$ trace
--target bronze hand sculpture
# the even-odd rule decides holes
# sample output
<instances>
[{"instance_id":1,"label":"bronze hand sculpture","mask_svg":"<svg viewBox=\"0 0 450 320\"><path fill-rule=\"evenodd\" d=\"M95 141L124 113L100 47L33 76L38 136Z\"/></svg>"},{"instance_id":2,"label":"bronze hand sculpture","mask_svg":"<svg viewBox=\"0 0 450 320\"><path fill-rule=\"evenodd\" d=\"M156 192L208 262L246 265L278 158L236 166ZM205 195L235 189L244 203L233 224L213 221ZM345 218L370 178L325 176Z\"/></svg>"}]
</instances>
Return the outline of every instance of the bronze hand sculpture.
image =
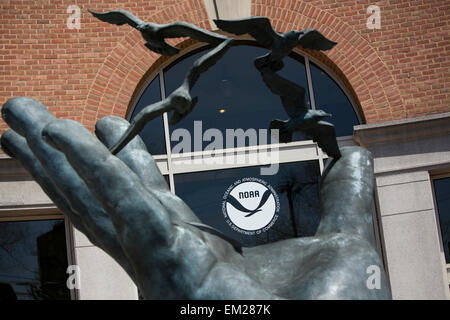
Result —
<instances>
[{"instance_id":1,"label":"bronze hand sculpture","mask_svg":"<svg viewBox=\"0 0 450 320\"><path fill-rule=\"evenodd\" d=\"M107 150L128 128L126 120L115 117L102 118L97 124L97 138L76 121L55 119L42 104L30 98L12 98L2 107L2 116L11 128L2 135L1 142L3 149L22 163L65 215L95 244L112 256L127 271L146 299L391 299L389 285L374 241L372 217L373 181L373 163L370 153L358 147L341 148L342 158L328 161L322 178L320 192L322 220L315 236L290 239L251 248L242 248L242 254L238 253L229 242L209 232L205 232L190 224L199 222L196 216L183 201L171 192L140 138L136 136L116 157ZM380 290L367 287L367 270L372 265L381 269Z\"/></svg>"}]
</instances>

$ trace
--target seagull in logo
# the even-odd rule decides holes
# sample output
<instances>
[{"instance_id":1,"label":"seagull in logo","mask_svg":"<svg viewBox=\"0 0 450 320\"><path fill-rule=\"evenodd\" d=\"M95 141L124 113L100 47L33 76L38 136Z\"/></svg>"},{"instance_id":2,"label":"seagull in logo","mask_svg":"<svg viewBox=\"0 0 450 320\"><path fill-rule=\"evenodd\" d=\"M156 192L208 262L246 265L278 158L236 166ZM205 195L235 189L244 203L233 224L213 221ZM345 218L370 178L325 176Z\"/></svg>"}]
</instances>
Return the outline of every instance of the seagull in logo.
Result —
<instances>
[{"instance_id":1,"label":"seagull in logo","mask_svg":"<svg viewBox=\"0 0 450 320\"><path fill-rule=\"evenodd\" d=\"M235 198L234 198L230 193L226 201L230 204L236 209L242 212L247 213L244 217L249 217L262 210L261 207L266 203L270 196L272 192L268 189L267 189L262 196L259 204L255 209L251 210L246 208Z\"/></svg>"},{"instance_id":2,"label":"seagull in logo","mask_svg":"<svg viewBox=\"0 0 450 320\"><path fill-rule=\"evenodd\" d=\"M131 13L125 10L115 10L99 13L88 9L89 12L95 17L102 21L117 25L122 25L127 24L141 32L142 36L146 42L145 46L149 49L157 53L168 56L178 54L180 49L170 45L164 40L167 38L190 37L199 41L208 43L213 45L217 45L228 38L227 37L202 29L194 25L184 22L174 22L166 24L159 24L142 21Z\"/></svg>"},{"instance_id":3,"label":"seagull in logo","mask_svg":"<svg viewBox=\"0 0 450 320\"><path fill-rule=\"evenodd\" d=\"M300 31L294 30L284 33L279 33L273 29L270 20L266 17L252 17L243 19L229 20L214 19L214 21L218 28L229 33L240 35L248 33L257 41L266 48L271 50L269 53L263 56L256 58L255 63L256 67L267 65L274 71L278 71L282 69L284 65L282 59L290 53L292 49L299 45L305 48L315 50L328 50L334 47L337 43L328 39L315 29L307 29Z\"/></svg>"}]
</instances>

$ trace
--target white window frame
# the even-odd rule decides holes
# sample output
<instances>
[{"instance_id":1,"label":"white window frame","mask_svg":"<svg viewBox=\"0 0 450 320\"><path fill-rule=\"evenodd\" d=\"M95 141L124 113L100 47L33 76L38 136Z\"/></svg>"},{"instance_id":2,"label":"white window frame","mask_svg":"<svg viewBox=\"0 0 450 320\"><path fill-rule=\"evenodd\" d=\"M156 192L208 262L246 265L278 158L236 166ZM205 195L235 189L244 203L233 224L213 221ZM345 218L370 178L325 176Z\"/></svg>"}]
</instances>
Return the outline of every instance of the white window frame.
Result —
<instances>
[{"instance_id":1,"label":"white window frame","mask_svg":"<svg viewBox=\"0 0 450 320\"><path fill-rule=\"evenodd\" d=\"M30 222L48 220L64 220L66 246L67 262L68 266L76 264L75 261L73 246L73 238L72 227L70 222L67 217L60 213L56 207L50 207L45 209L39 208L30 208L18 210L13 210L9 211L3 210L0 211L0 223L11 222ZM77 300L77 294L75 289L68 289L70 293L70 300Z\"/></svg>"},{"instance_id":2,"label":"white window frame","mask_svg":"<svg viewBox=\"0 0 450 320\"><path fill-rule=\"evenodd\" d=\"M74 251L73 227L67 217L61 213L57 207L52 203L40 205L14 206L4 207L0 207L0 222L23 222L27 221L29 222L45 220L53 220L60 219L64 220L67 260L68 265L72 265L76 264L75 260ZM19 176L21 180L26 180L33 181L33 178L21 167L17 166L17 169L15 166L14 176L17 180ZM70 300L77 300L77 295L76 290L70 288ZM4 154L0 156L0 161L17 161ZM2 181L9 181L8 176L2 177L0 172L0 177Z\"/></svg>"},{"instance_id":3,"label":"white window frame","mask_svg":"<svg viewBox=\"0 0 450 320\"><path fill-rule=\"evenodd\" d=\"M450 296L450 263L447 263L445 255L443 239L441 231L440 221L435 191L434 184L434 180L442 179L446 178L450 179L450 172L430 174L432 193L433 195L435 218L437 226L439 241L442 265L444 270L446 274L446 278L448 282L448 292Z\"/></svg>"}]
</instances>

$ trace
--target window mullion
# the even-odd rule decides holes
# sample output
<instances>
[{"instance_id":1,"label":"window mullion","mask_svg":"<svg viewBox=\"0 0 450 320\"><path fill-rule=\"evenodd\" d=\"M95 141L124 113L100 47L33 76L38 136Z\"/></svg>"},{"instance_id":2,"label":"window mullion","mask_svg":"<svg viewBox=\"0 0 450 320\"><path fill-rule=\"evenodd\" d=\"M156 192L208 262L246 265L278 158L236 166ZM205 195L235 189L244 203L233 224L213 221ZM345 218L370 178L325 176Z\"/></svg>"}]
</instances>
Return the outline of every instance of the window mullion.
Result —
<instances>
[{"instance_id":1,"label":"window mullion","mask_svg":"<svg viewBox=\"0 0 450 320\"><path fill-rule=\"evenodd\" d=\"M166 146L168 170L170 190L174 193L175 193L175 187L172 166L171 148L170 139L170 134L168 118L167 112L163 113L164 133ZM166 98L164 78L164 73L162 69L159 73L160 86L161 96L161 100L164 100Z\"/></svg>"},{"instance_id":2,"label":"window mullion","mask_svg":"<svg viewBox=\"0 0 450 320\"><path fill-rule=\"evenodd\" d=\"M312 83L312 79L310 69L309 59L308 56L305 56L305 65L307 80L309 93L311 105L311 109L315 110L316 108L314 95Z\"/></svg>"}]
</instances>

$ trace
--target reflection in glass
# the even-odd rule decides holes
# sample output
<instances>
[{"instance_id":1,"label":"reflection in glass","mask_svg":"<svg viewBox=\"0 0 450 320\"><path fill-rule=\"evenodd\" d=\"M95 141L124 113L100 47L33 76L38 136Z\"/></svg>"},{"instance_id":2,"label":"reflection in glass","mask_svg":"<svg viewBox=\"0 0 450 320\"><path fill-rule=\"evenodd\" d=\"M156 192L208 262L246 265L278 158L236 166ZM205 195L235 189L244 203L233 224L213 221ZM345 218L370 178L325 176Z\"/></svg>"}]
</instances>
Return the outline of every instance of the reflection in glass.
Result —
<instances>
[{"instance_id":1,"label":"reflection in glass","mask_svg":"<svg viewBox=\"0 0 450 320\"><path fill-rule=\"evenodd\" d=\"M253 64L255 58L266 53L266 49L251 44L247 41L235 41L234 45L219 62L201 76L194 87L191 93L193 97L197 96L200 100L193 111L179 123L169 128L170 135L175 129L182 128L187 129L191 136L190 151L197 151L204 150L206 146L215 141L215 133L212 141L202 141L202 133L211 128L219 129L225 141L226 129L236 130L240 128L247 132L248 129L268 129L271 120L276 119L285 120L289 117L282 108L280 98L269 91L264 84L258 71ZM335 124L337 136L353 135L353 126L359 124L357 116L348 98L336 82L314 63L310 63L311 76L317 109L321 109L332 114L333 118L325 120ZM193 62L212 48L204 47L173 63L164 70L165 94L167 96L180 86ZM159 117L147 124L140 134L144 140L151 154L166 154L166 148L164 134L163 118ZM297 54L293 53L284 59L285 67L279 72L280 76L295 82L303 87L308 88L304 58ZM132 114L131 119L145 107L161 99L160 93L159 76L157 76L145 90ZM243 144L236 138L229 140L231 146L253 145L257 144L262 145L270 142L270 136L261 140L256 134L256 140L247 136ZM293 141L310 139L300 132L294 132ZM201 121L198 137L194 135L194 121ZM306 89L305 104L310 107L309 93ZM171 148L178 144L181 140L171 142ZM195 139L202 143L194 144ZM226 148L226 142L222 147Z\"/></svg>"},{"instance_id":2,"label":"reflection in glass","mask_svg":"<svg viewBox=\"0 0 450 320\"><path fill-rule=\"evenodd\" d=\"M163 118L164 117L160 116L147 123L144 128L139 134L143 140L146 145L148 150L152 155L165 154L166 150L164 134ZM131 120L145 107L161 100L161 96L159 76L156 76L152 81L146 89L140 98L131 116Z\"/></svg>"},{"instance_id":3,"label":"reflection in glass","mask_svg":"<svg viewBox=\"0 0 450 320\"><path fill-rule=\"evenodd\" d=\"M167 175L163 175L164 178L166 182L169 189L170 189L170 182L169 175L165 174Z\"/></svg>"},{"instance_id":4,"label":"reflection in glass","mask_svg":"<svg viewBox=\"0 0 450 320\"><path fill-rule=\"evenodd\" d=\"M199 78L191 93L192 97L199 96L199 101L193 111L177 125L171 126L170 132L178 128L186 128L194 139L194 120L202 121L202 133L211 128L216 128L220 130L224 138L226 137L226 129L234 129L241 128L245 131L249 129L268 129L271 119L287 119L288 117L283 108L279 96L271 93L264 83L259 72L253 65L253 59L268 52L264 48L247 45L232 46L225 56ZM192 63L207 51L203 50L175 64L166 70L164 74L166 93L168 95L179 87ZM297 58L287 57L284 61L286 66L280 71L280 75L306 88L307 84L305 67L302 56ZM266 140L257 142L260 146L271 142ZM246 139L245 146L257 144ZM211 142L207 141L203 143L203 149ZM235 140L233 146L242 146ZM308 95L305 102L310 105ZM191 151L195 151L193 141ZM173 141L172 147L179 142Z\"/></svg>"},{"instance_id":5,"label":"reflection in glass","mask_svg":"<svg viewBox=\"0 0 450 320\"><path fill-rule=\"evenodd\" d=\"M13 299L24 300L39 300L70 299L70 293L66 286L67 276L66 272L68 264L67 259L64 220L47 220L43 221L13 222L0 222L0 300L9 300Z\"/></svg>"},{"instance_id":6,"label":"reflection in glass","mask_svg":"<svg viewBox=\"0 0 450 320\"><path fill-rule=\"evenodd\" d=\"M336 132L336 136L344 136L353 135L353 126L358 125L359 122L355 112L350 102L345 94L332 78L326 74L323 70L314 64L310 63L311 76L315 101L316 109L321 109L332 114L332 117L324 120L335 125Z\"/></svg>"},{"instance_id":7,"label":"reflection in glass","mask_svg":"<svg viewBox=\"0 0 450 320\"><path fill-rule=\"evenodd\" d=\"M446 263L450 263L450 178L443 178L434 180L434 187L439 219L442 238L446 261Z\"/></svg>"},{"instance_id":8,"label":"reflection in glass","mask_svg":"<svg viewBox=\"0 0 450 320\"><path fill-rule=\"evenodd\" d=\"M213 226L245 246L253 246L288 238L314 235L317 229L319 221L318 182L320 174L318 161L307 161L280 164L278 174L270 176L266 175L260 176L260 167L251 167L181 174L174 175L176 194L186 202L203 223ZM231 229L224 219L222 212L222 198L228 187L238 180L247 177L254 177L264 180L276 190L280 201L280 208L279 217L276 222L267 232L263 232L259 235L245 235Z\"/></svg>"}]
</instances>

